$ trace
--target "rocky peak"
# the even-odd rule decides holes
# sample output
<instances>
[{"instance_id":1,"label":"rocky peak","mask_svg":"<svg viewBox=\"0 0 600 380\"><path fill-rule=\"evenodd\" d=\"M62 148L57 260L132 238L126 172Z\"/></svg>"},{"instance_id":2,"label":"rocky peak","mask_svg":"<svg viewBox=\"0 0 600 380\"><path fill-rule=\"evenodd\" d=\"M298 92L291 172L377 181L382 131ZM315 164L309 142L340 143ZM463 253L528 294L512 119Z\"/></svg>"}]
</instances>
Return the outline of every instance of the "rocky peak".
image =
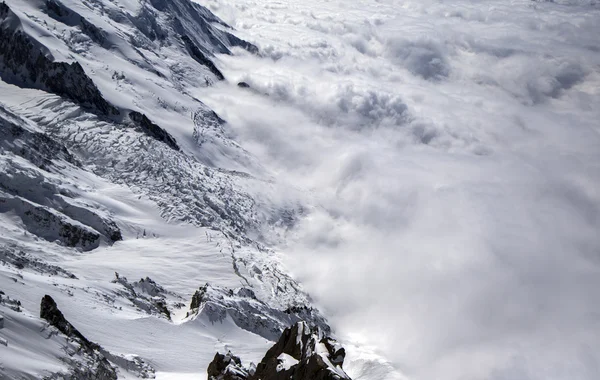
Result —
<instances>
[{"instance_id":1,"label":"rocky peak","mask_svg":"<svg viewBox=\"0 0 600 380\"><path fill-rule=\"evenodd\" d=\"M306 322L301 321L286 329L274 346L270 348L255 370L243 367L239 358L230 353L224 355L217 353L208 368L209 380L334 380L351 379L342 368L345 355L345 349L331 337L323 337L320 328L311 328Z\"/></svg>"},{"instance_id":2,"label":"rocky peak","mask_svg":"<svg viewBox=\"0 0 600 380\"><path fill-rule=\"evenodd\" d=\"M251 374L251 371L243 367L240 358L234 355L230 351L226 354L216 353L212 362L210 363L207 371L208 373L209 380L241 380L248 379Z\"/></svg>"},{"instance_id":3,"label":"rocky peak","mask_svg":"<svg viewBox=\"0 0 600 380\"><path fill-rule=\"evenodd\" d=\"M319 328L311 328L306 322L302 321L285 330L276 344L268 350L265 356L258 365L255 373L250 379L254 380L285 379L302 380L349 379L348 375L343 371L342 367L345 356L345 350L333 339L329 337L323 337Z\"/></svg>"}]
</instances>

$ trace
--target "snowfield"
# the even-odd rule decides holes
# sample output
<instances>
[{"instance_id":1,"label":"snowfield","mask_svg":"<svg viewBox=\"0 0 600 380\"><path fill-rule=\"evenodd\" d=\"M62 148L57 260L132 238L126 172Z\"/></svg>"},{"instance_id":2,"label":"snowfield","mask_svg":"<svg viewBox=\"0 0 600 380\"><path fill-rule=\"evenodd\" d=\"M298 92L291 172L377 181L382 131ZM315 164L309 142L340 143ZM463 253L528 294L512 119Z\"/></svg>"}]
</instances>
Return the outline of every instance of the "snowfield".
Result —
<instances>
[{"instance_id":1,"label":"snowfield","mask_svg":"<svg viewBox=\"0 0 600 380\"><path fill-rule=\"evenodd\" d=\"M344 371L353 379L476 380L600 379L600 114L600 5L589 0L384 1L194 0L5 0L0 3L0 318L0 379L93 379L105 357L119 379L150 378L169 380L203 379L215 353L231 351L245 363L258 363L284 330L302 319L335 336L345 349ZM43 295L51 296L66 319L92 344L92 348L39 317ZM297 359L285 353L278 355L282 372L298 364ZM328 349L321 343L315 351L327 361Z\"/></svg>"}]
</instances>

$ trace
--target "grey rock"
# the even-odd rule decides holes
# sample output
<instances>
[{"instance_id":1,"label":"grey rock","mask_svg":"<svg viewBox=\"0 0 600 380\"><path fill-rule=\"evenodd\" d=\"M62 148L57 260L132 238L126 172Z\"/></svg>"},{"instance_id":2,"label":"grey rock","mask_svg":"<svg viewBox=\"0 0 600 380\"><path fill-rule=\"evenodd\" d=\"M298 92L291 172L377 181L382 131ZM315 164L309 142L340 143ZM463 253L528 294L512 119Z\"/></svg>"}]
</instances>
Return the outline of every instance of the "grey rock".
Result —
<instances>
[{"instance_id":1,"label":"grey rock","mask_svg":"<svg viewBox=\"0 0 600 380\"><path fill-rule=\"evenodd\" d=\"M351 379L342 369L345 352L331 337L321 337L321 332L317 329L312 329L304 322L299 322L285 330L279 340L272 348L268 350L265 356L257 366L256 371L250 380L282 380L286 379L297 380L332 380ZM282 364L282 354L290 356L298 362L286 369Z\"/></svg>"},{"instance_id":2,"label":"grey rock","mask_svg":"<svg viewBox=\"0 0 600 380\"><path fill-rule=\"evenodd\" d=\"M126 298L139 309L151 315L161 316L171 321L171 314L168 306L167 295L174 295L166 290L161 286L148 277L143 278L138 281L131 283L124 277L115 272L115 278L110 282L120 284L126 289L117 293L118 295Z\"/></svg>"},{"instance_id":3,"label":"grey rock","mask_svg":"<svg viewBox=\"0 0 600 380\"><path fill-rule=\"evenodd\" d=\"M12 210L20 217L28 231L49 241L54 241L59 240L63 245L71 247L78 247L85 251L91 250L98 247L100 243L100 234L94 230L67 217L59 213L54 210L31 202L18 196L4 196L0 191L0 214Z\"/></svg>"},{"instance_id":4,"label":"grey rock","mask_svg":"<svg viewBox=\"0 0 600 380\"><path fill-rule=\"evenodd\" d=\"M243 366L239 358L229 352L225 355L217 353L207 369L209 380L351 380L342 368L345 355L345 350L333 339L329 337L322 337L322 332L317 328L310 328L306 322L299 322L284 331L275 345L269 349L262 360L255 368Z\"/></svg>"},{"instance_id":5,"label":"grey rock","mask_svg":"<svg viewBox=\"0 0 600 380\"><path fill-rule=\"evenodd\" d=\"M163 142L173 149L179 151L180 149L174 137L172 136L162 128L148 119L149 118L145 115L136 111L132 111L129 113L129 117L134 124L144 133L153 138L159 141Z\"/></svg>"},{"instance_id":6,"label":"grey rock","mask_svg":"<svg viewBox=\"0 0 600 380\"><path fill-rule=\"evenodd\" d=\"M78 365L74 365L70 368L71 374L69 377L73 379L113 380L117 380L117 374L115 369L100 351L101 347L85 338L72 324L68 322L62 313L58 308L56 303L49 295L45 295L42 299L40 306L40 318L45 319L50 325L55 327L63 334L79 343L81 347L80 352L87 362L85 366Z\"/></svg>"},{"instance_id":7,"label":"grey rock","mask_svg":"<svg viewBox=\"0 0 600 380\"><path fill-rule=\"evenodd\" d=\"M217 78L219 80L225 80L224 76L222 73L207 56L205 53L203 53L189 37L185 35L182 35L181 38L189 52L190 55L194 60L208 68Z\"/></svg>"},{"instance_id":8,"label":"grey rock","mask_svg":"<svg viewBox=\"0 0 600 380\"><path fill-rule=\"evenodd\" d=\"M209 365L207 371L209 380L245 380L249 378L250 374L249 370L243 367L240 358L233 355L230 351L224 355L216 352L214 359Z\"/></svg>"}]
</instances>

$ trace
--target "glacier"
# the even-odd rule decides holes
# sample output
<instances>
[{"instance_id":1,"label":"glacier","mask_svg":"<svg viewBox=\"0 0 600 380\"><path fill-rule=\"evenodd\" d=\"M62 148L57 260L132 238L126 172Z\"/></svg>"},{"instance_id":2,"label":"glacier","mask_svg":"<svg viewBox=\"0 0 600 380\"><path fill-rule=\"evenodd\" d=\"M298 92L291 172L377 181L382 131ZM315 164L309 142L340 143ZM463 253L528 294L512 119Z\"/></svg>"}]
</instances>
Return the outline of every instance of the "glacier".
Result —
<instances>
[{"instance_id":1,"label":"glacier","mask_svg":"<svg viewBox=\"0 0 600 380\"><path fill-rule=\"evenodd\" d=\"M211 375L212 360L225 360L234 372L269 368L292 375L305 365L291 350L267 357L294 329L319 327L310 340L333 373L355 379L476 380L597 379L600 369L597 289L600 284L600 37L600 7L594 0L379 1L273 0L5 0L0 3L0 331L0 379L107 378L204 379ZM325 335L333 336L344 346L343 371L336 355L341 351Z\"/></svg>"}]
</instances>

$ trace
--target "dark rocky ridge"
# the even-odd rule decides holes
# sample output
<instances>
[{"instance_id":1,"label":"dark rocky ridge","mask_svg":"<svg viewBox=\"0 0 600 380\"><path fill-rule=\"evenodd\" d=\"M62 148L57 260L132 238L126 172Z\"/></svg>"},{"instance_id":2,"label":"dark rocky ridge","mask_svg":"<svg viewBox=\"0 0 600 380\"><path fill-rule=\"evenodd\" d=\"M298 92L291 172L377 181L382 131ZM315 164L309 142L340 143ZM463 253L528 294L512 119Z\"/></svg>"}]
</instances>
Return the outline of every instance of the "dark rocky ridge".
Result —
<instances>
[{"instance_id":1,"label":"dark rocky ridge","mask_svg":"<svg viewBox=\"0 0 600 380\"><path fill-rule=\"evenodd\" d=\"M53 57L49 50L24 32L18 16L12 12L4 1L0 5L0 71L2 79L7 82L16 84L22 87L40 89L70 99L84 107L106 116L119 114L119 110L106 101L92 80L85 72L82 66L78 63L55 62Z\"/></svg>"},{"instance_id":2,"label":"dark rocky ridge","mask_svg":"<svg viewBox=\"0 0 600 380\"><path fill-rule=\"evenodd\" d=\"M22 127L14 122L20 118L13 114L0 104L0 150L7 150L29 161L42 170L51 170L55 165L55 160L63 160L75 166L80 167L81 163L76 158L64 145L46 134L30 130Z\"/></svg>"},{"instance_id":3,"label":"dark rocky ridge","mask_svg":"<svg viewBox=\"0 0 600 380\"><path fill-rule=\"evenodd\" d=\"M169 292L150 278L146 277L132 283L128 281L126 277L122 276L115 272L115 278L110 282L120 284L124 287L123 291L115 292L120 296L126 298L139 309L151 315L155 315L161 317L171 320L171 313L168 307L167 299L167 295L174 295Z\"/></svg>"},{"instance_id":4,"label":"dark rocky ridge","mask_svg":"<svg viewBox=\"0 0 600 380\"><path fill-rule=\"evenodd\" d=\"M192 58L199 63L205 66L216 76L218 80L225 80L224 76L222 73L214 64L195 44L188 36L184 35L181 37L184 42L189 53Z\"/></svg>"},{"instance_id":5,"label":"dark rocky ridge","mask_svg":"<svg viewBox=\"0 0 600 380\"><path fill-rule=\"evenodd\" d=\"M58 308L56 303L49 295L45 295L41 300L40 311L40 318L45 319L51 325L55 327L69 338L80 344L80 350L87 362L88 366L75 365L70 369L73 373L72 379L117 380L117 375L116 371L100 351L101 347L85 338L72 324L68 322L62 313Z\"/></svg>"},{"instance_id":6,"label":"dark rocky ridge","mask_svg":"<svg viewBox=\"0 0 600 380\"><path fill-rule=\"evenodd\" d=\"M61 267L56 265L50 264L39 258L35 257L35 255L9 246L0 246L0 263L4 264L6 263L14 266L18 269L28 269L32 271L50 276L60 276L66 278L77 279L77 276Z\"/></svg>"},{"instance_id":7,"label":"dark rocky ridge","mask_svg":"<svg viewBox=\"0 0 600 380\"><path fill-rule=\"evenodd\" d=\"M104 47L108 47L107 40L105 33L76 12L70 9L57 0L46 0L46 6L48 15L54 19L69 26L75 27L79 27L81 31L88 36L95 42Z\"/></svg>"},{"instance_id":8,"label":"dark rocky ridge","mask_svg":"<svg viewBox=\"0 0 600 380\"><path fill-rule=\"evenodd\" d=\"M229 352L225 355L217 353L207 370L209 380L350 380L349 376L344 372L342 368L345 357L345 350L333 339L329 337L323 337L319 329L312 329L304 322L299 322L285 330L275 345L271 347L256 368L243 366L240 359Z\"/></svg>"},{"instance_id":9,"label":"dark rocky ridge","mask_svg":"<svg viewBox=\"0 0 600 380\"><path fill-rule=\"evenodd\" d=\"M254 54L258 53L258 48L252 44L238 38L225 30L230 27L200 4L187 0L151 0L144 3L136 16L126 16L144 37L153 42L167 43L169 37L180 39L191 58L208 69L219 80L223 80L224 76L211 59L215 53L226 54L231 54L231 47L239 47ZM164 20L161 24L156 21L160 19ZM208 78L206 83L210 84Z\"/></svg>"},{"instance_id":10,"label":"dark rocky ridge","mask_svg":"<svg viewBox=\"0 0 600 380\"><path fill-rule=\"evenodd\" d=\"M78 223L62 215L51 209L36 204L17 196L3 196L0 191L0 213L4 213L12 210L20 217L27 231L49 241L59 240L63 245L71 247L79 247L85 251L97 248L100 243L100 234L87 226Z\"/></svg>"},{"instance_id":11,"label":"dark rocky ridge","mask_svg":"<svg viewBox=\"0 0 600 380\"><path fill-rule=\"evenodd\" d=\"M156 124L151 121L146 115L136 111L132 111L129 113L129 117L134 124L144 133L149 136L159 141L163 142L173 149L179 151L180 149L174 137L167 132L162 128Z\"/></svg>"}]
</instances>

